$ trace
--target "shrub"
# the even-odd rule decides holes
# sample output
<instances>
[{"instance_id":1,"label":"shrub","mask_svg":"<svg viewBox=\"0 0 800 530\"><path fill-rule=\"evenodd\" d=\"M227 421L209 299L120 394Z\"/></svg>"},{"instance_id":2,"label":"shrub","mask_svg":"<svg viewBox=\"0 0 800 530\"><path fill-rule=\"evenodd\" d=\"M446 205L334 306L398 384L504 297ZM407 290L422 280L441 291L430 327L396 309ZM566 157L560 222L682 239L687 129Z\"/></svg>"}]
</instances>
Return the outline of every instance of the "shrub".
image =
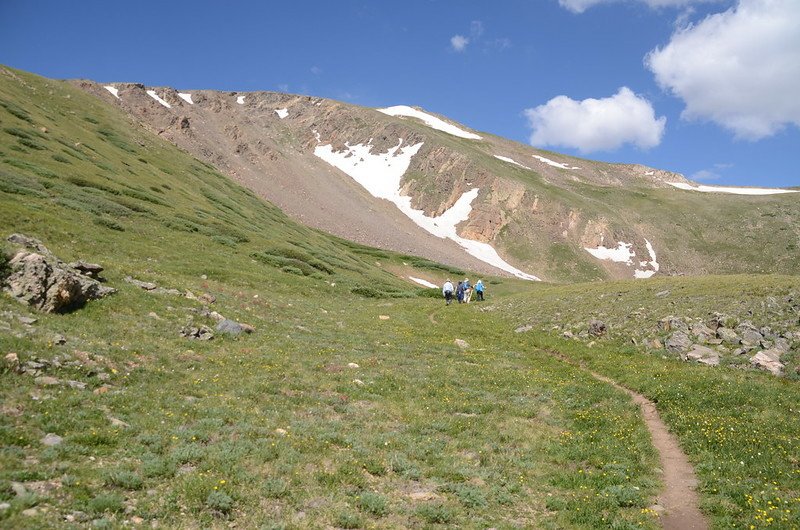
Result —
<instances>
[{"instance_id":1,"label":"shrub","mask_svg":"<svg viewBox=\"0 0 800 530\"><path fill-rule=\"evenodd\" d=\"M340 528L347 529L356 529L362 527L362 522L360 517L356 514L349 512L341 512L336 516L335 525Z\"/></svg>"},{"instance_id":2,"label":"shrub","mask_svg":"<svg viewBox=\"0 0 800 530\"><path fill-rule=\"evenodd\" d=\"M430 503L421 505L417 508L416 515L428 523L433 524L437 523L444 524L451 522L454 517L453 512L446 506L440 503Z\"/></svg>"},{"instance_id":3,"label":"shrub","mask_svg":"<svg viewBox=\"0 0 800 530\"><path fill-rule=\"evenodd\" d=\"M69 159L64 156L60 154L57 153L52 155L52 159L58 162L64 163L66 164L70 164L72 163Z\"/></svg>"},{"instance_id":4,"label":"shrub","mask_svg":"<svg viewBox=\"0 0 800 530\"><path fill-rule=\"evenodd\" d=\"M265 481L263 487L264 493L266 497L275 499L286 497L289 493L288 487L285 481L279 478L270 478Z\"/></svg>"},{"instance_id":5,"label":"shrub","mask_svg":"<svg viewBox=\"0 0 800 530\"><path fill-rule=\"evenodd\" d=\"M381 291L379 291L371 287L363 286L358 286L351 289L351 293L356 294L362 296L366 298L387 298L387 294Z\"/></svg>"},{"instance_id":6,"label":"shrub","mask_svg":"<svg viewBox=\"0 0 800 530\"><path fill-rule=\"evenodd\" d=\"M386 515L388 512L388 504L386 498L379 494L371 492L366 492L359 497L357 504L360 509L373 515L380 517Z\"/></svg>"},{"instance_id":7,"label":"shrub","mask_svg":"<svg viewBox=\"0 0 800 530\"><path fill-rule=\"evenodd\" d=\"M143 484L142 478L137 474L131 471L123 470L115 470L108 473L105 478L105 485L112 486L130 490L137 490L142 488Z\"/></svg>"},{"instance_id":8,"label":"shrub","mask_svg":"<svg viewBox=\"0 0 800 530\"><path fill-rule=\"evenodd\" d=\"M212 491L208 496L206 500L206 506L210 509L227 515L232 509L235 501L227 494L221 491Z\"/></svg>"},{"instance_id":9,"label":"shrub","mask_svg":"<svg viewBox=\"0 0 800 530\"><path fill-rule=\"evenodd\" d=\"M121 496L117 494L113 494L102 493L90 500L87 507L89 512L97 514L107 512L119 512L123 510L123 500Z\"/></svg>"}]
</instances>

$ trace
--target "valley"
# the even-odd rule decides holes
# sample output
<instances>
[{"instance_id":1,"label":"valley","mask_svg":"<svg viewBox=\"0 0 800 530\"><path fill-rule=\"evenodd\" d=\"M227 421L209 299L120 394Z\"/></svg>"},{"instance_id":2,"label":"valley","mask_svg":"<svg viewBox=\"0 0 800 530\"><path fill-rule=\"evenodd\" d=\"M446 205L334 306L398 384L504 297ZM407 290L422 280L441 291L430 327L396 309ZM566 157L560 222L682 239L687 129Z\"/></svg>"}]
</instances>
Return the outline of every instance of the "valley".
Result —
<instances>
[{"instance_id":1,"label":"valley","mask_svg":"<svg viewBox=\"0 0 800 530\"><path fill-rule=\"evenodd\" d=\"M79 261L102 266L102 285L116 291L61 312L41 312L6 293L0 296L0 526L12 528L617 528L668 528L670 511L659 503L668 478L632 390L652 404L695 472L700 523L711 528L794 528L800 525L799 285L796 255L800 210L795 193L764 195L717 194L675 188L689 183L677 174L640 166L615 166L537 150L431 116L403 107L378 111L317 98L275 93L180 92L131 84L57 81L0 66L0 216L3 282L15 280L20 234L36 239L69 268ZM467 277L487 284L486 302L445 306L438 285ZM751 357L785 342L779 375L757 367ZM695 344L718 352L717 366L684 360ZM669 350L666 343L680 330L690 342L685 350ZM358 163L387 178L371 182Z\"/></svg>"}]
</instances>

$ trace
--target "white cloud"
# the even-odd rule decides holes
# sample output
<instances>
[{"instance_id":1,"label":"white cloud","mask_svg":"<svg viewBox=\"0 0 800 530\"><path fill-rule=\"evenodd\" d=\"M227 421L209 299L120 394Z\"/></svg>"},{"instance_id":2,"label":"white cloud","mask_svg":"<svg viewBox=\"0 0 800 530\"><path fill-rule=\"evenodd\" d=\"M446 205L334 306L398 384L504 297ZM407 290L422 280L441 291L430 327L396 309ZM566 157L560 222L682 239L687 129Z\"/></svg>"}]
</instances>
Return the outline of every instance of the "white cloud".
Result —
<instances>
[{"instance_id":1,"label":"white cloud","mask_svg":"<svg viewBox=\"0 0 800 530\"><path fill-rule=\"evenodd\" d=\"M626 1L624 0L559 0L559 4L568 10L579 14L596 5ZM714 2L720 0L627 0L630 1L637 1L645 4L652 8L675 7L680 7L692 4Z\"/></svg>"},{"instance_id":2,"label":"white cloud","mask_svg":"<svg viewBox=\"0 0 800 530\"><path fill-rule=\"evenodd\" d=\"M315 65L310 68L310 72L315 75L319 75L322 73L322 69L319 67Z\"/></svg>"},{"instance_id":3,"label":"white cloud","mask_svg":"<svg viewBox=\"0 0 800 530\"><path fill-rule=\"evenodd\" d=\"M453 49L457 52L463 52L466 48L469 43L469 39L461 35L454 35L450 40L451 45Z\"/></svg>"},{"instance_id":4,"label":"white cloud","mask_svg":"<svg viewBox=\"0 0 800 530\"><path fill-rule=\"evenodd\" d=\"M616 94L608 98L577 101L563 95L553 98L544 105L524 110L525 114L533 131L530 137L530 143L535 146L559 146L573 148L585 153L604 150L614 150L625 144L632 144L644 149L654 147L660 143L664 132L666 117L656 118L654 110L650 102L634 93L627 87L622 87Z\"/></svg>"},{"instance_id":5,"label":"white cloud","mask_svg":"<svg viewBox=\"0 0 800 530\"><path fill-rule=\"evenodd\" d=\"M685 119L706 119L717 123L734 132L738 138L756 140L775 134L788 124L800 125L800 7L798 0L740 0L736 7L708 17L696 24L677 31L666 46L650 51L645 61L661 86L683 100L686 106L682 115Z\"/></svg>"}]
</instances>

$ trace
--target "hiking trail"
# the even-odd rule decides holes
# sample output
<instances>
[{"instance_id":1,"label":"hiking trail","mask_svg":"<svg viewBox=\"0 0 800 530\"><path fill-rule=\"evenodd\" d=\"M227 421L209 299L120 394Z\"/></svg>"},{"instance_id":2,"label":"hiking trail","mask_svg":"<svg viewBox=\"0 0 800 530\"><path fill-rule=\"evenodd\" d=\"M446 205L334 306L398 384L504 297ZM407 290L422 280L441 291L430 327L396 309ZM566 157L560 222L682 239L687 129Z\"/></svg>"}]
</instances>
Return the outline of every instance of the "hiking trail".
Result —
<instances>
[{"instance_id":1,"label":"hiking trail","mask_svg":"<svg viewBox=\"0 0 800 530\"><path fill-rule=\"evenodd\" d=\"M658 515L662 526L665 530L709 530L709 523L699 509L699 499L696 489L698 483L692 466L681 449L677 439L660 418L654 403L642 395L621 385L613 380L590 370L581 363L576 363L557 352L550 352L556 357L591 374L594 378L628 394L634 402L639 405L647 428L651 435L653 445L658 451L664 486L657 498L657 503L665 510Z\"/></svg>"}]
</instances>

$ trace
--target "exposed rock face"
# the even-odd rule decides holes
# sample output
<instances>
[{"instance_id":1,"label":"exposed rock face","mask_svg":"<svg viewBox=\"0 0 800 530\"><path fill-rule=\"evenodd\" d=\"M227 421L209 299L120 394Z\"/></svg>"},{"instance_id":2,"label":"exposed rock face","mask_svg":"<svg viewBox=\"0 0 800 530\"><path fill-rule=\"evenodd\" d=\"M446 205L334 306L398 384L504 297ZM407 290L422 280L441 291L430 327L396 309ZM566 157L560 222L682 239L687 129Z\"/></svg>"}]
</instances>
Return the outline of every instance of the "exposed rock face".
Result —
<instances>
[{"instance_id":1,"label":"exposed rock face","mask_svg":"<svg viewBox=\"0 0 800 530\"><path fill-rule=\"evenodd\" d=\"M103 267L78 261L76 268L63 262L54 255L38 240L18 234L13 234L7 239L20 247L9 262L11 273L6 280L4 290L19 301L44 312L63 312L80 307L90 300L98 299L117 291L112 288L104 286L96 279Z\"/></svg>"}]
</instances>

